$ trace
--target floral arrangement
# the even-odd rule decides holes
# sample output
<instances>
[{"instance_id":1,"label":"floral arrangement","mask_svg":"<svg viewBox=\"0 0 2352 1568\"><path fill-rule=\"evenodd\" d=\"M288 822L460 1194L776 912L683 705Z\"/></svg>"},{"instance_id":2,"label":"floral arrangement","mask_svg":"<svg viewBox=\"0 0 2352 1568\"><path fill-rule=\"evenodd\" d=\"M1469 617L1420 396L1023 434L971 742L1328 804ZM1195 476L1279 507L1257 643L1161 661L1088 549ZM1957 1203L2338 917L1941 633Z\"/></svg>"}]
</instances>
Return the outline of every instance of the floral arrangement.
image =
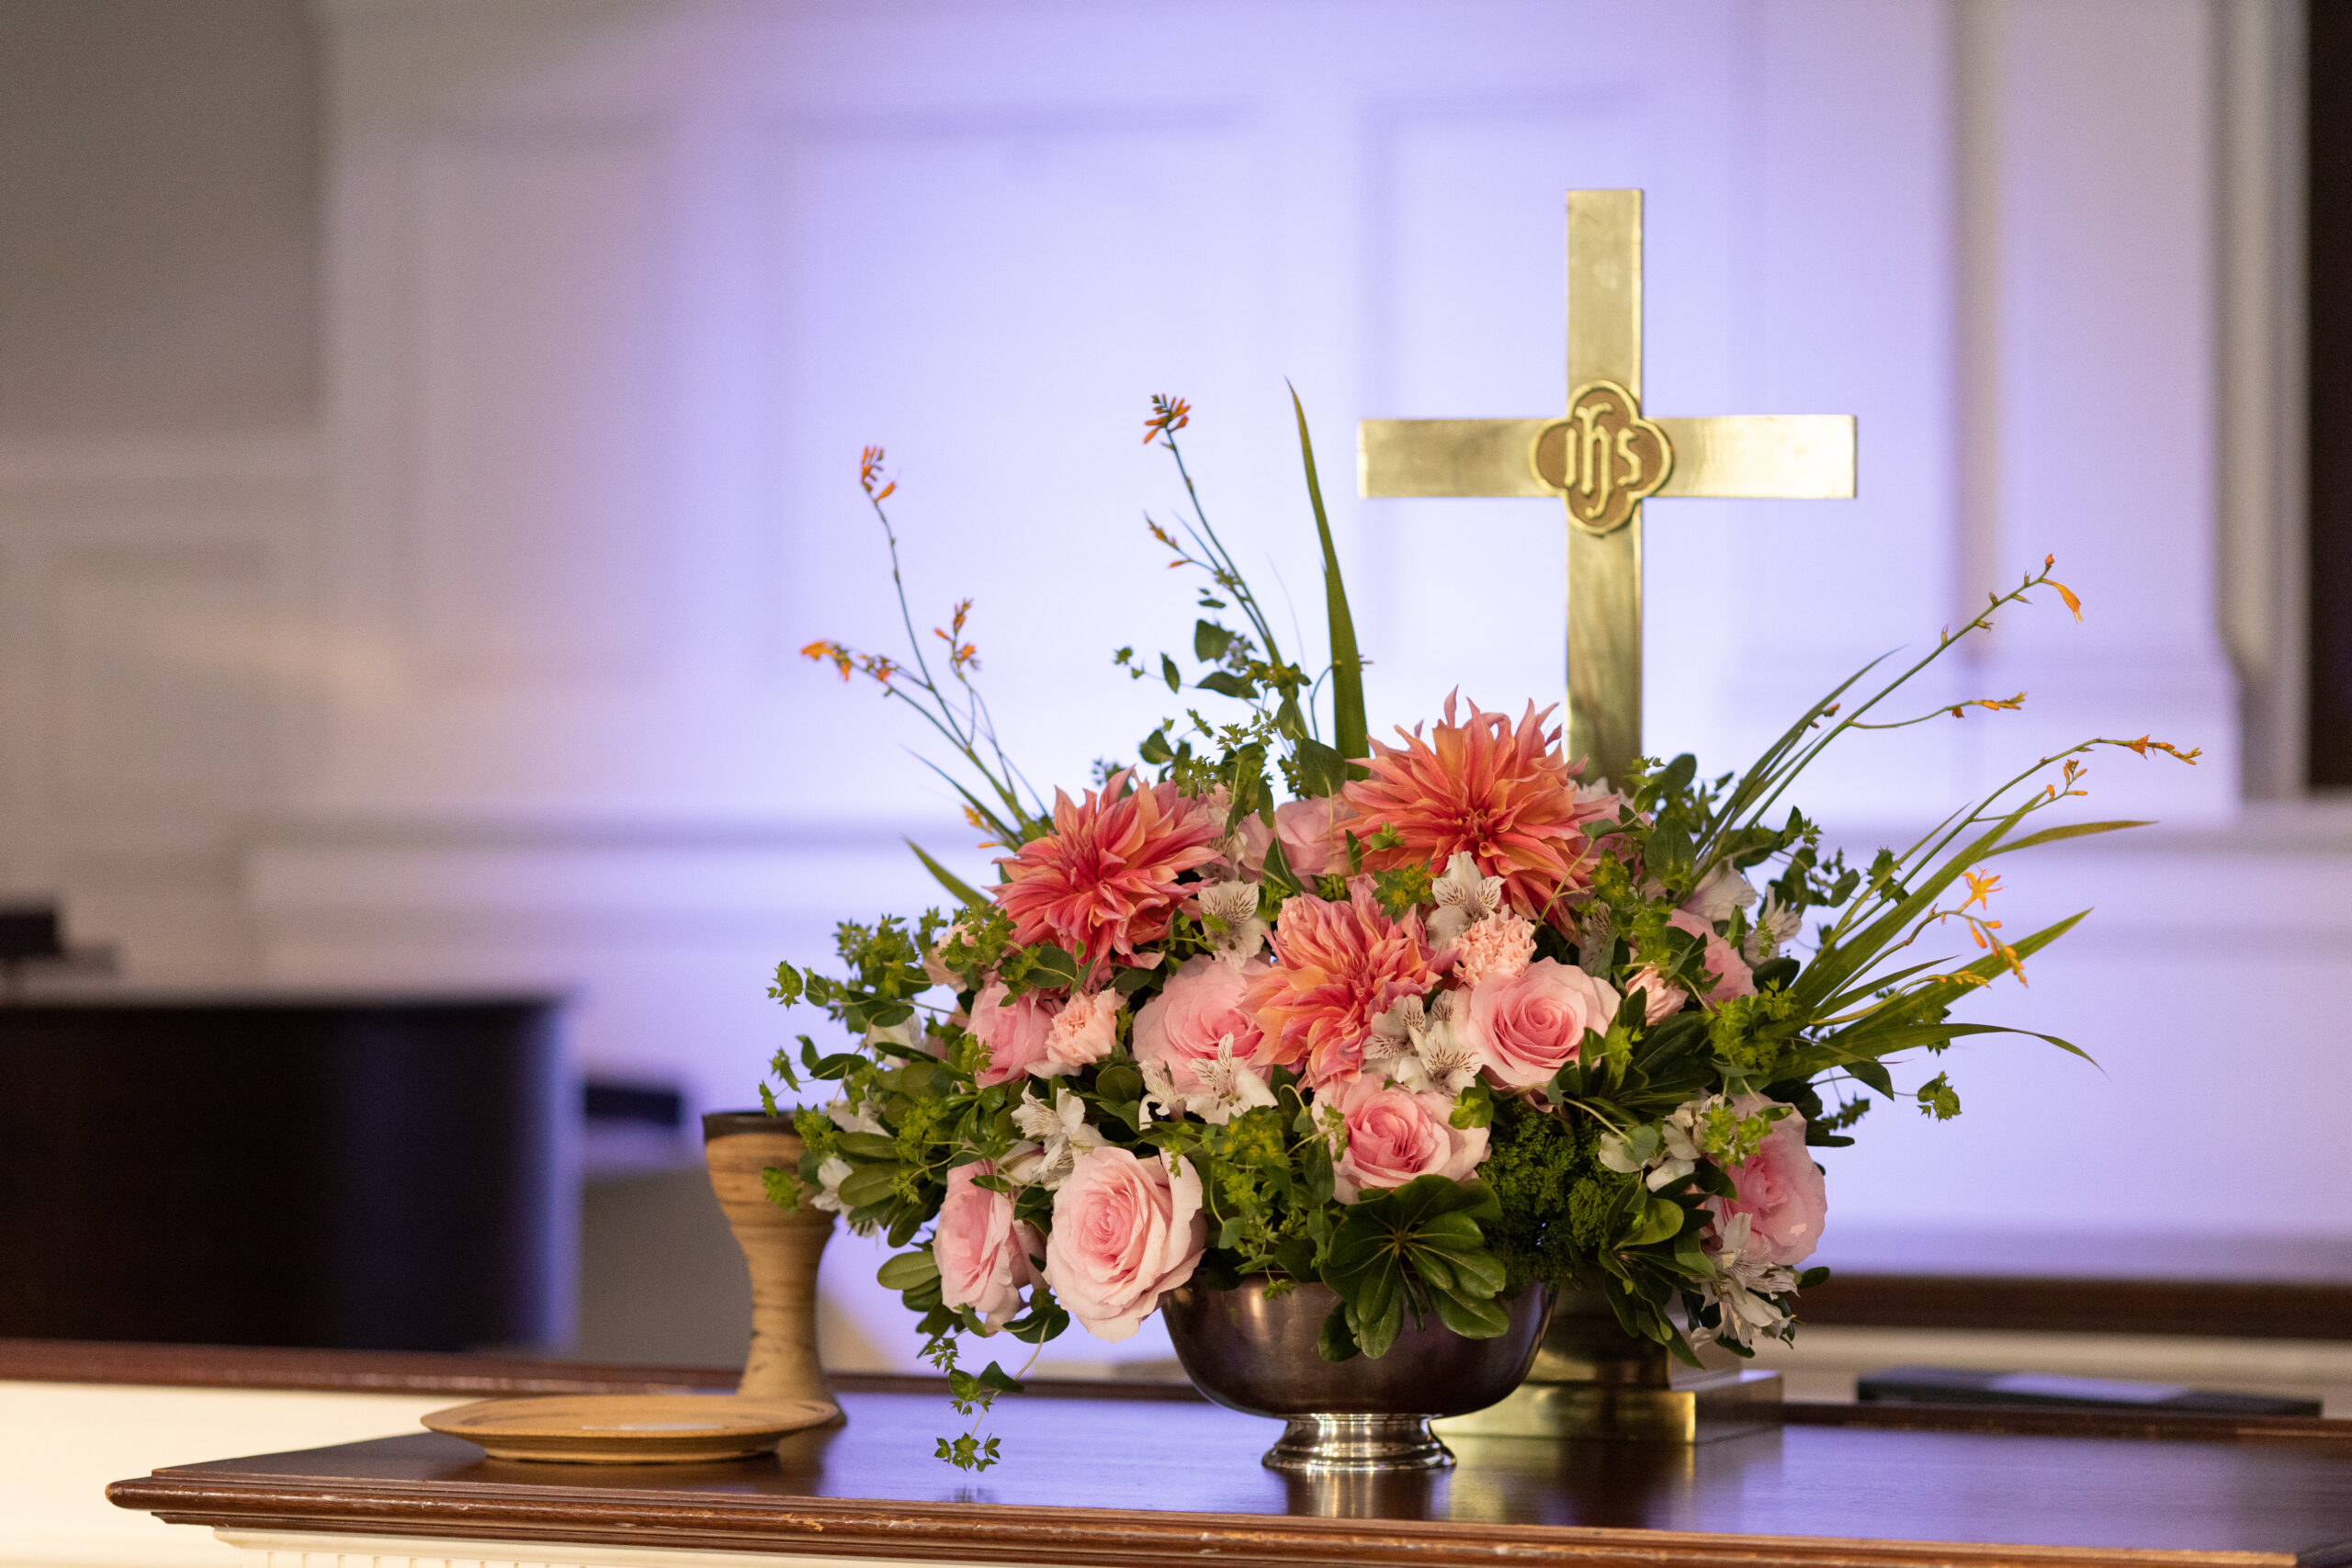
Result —
<instances>
[{"instance_id":1,"label":"floral arrangement","mask_svg":"<svg viewBox=\"0 0 2352 1568\"><path fill-rule=\"evenodd\" d=\"M1133 764L1098 764L1095 787L1044 804L995 741L963 601L937 633L938 669L908 613L878 448L865 452L860 479L887 538L910 650L906 662L822 640L804 650L917 709L955 750L966 776L944 773L999 854L994 886L971 887L917 848L955 907L839 929L840 978L780 964L771 996L817 1006L849 1030L850 1049L778 1054L774 1077L833 1085L830 1104L794 1116L806 1150L798 1169L768 1173L775 1201L815 1204L902 1249L879 1272L915 1314L972 1429L939 1442L939 1456L968 1470L997 1459L977 1419L1016 1376L957 1365L964 1333L1044 1343L1075 1322L1105 1340L1128 1337L1176 1287L1286 1289L1318 1280L1338 1297L1318 1344L1325 1358L1382 1357L1409 1317L1471 1337L1500 1334L1518 1292L1556 1286L1601 1292L1625 1331L1689 1360L1708 1341L1738 1355L1792 1332L1827 1205L1812 1149L1840 1145L1877 1096L1947 1119L1961 1108L1945 1072L1899 1092L1889 1062L2006 1025L1951 1021L1953 1004L2022 965L2082 916L2012 940L1991 913L1994 856L2128 822L2032 826L2035 817L2084 792L2085 753L2112 745L2196 760L2163 741L2094 739L2038 761L1909 846L1850 865L1784 797L1808 763L1846 734L2018 706L2022 694L1887 718L1888 701L1927 666L2044 586L2080 619L2080 601L2043 566L1898 674L1872 687L1875 661L1808 709L1744 773L1705 779L1689 755L1592 780L1532 702L1517 717L1461 701L1388 742L1367 736L1361 660L1302 413L1298 432L1324 567L1330 656L1317 671L1293 660L1203 511L1177 440L1188 406L1155 398L1145 434L1174 458L1189 510L1151 535L1204 581L1190 680L1174 656L1114 655L1132 674L1219 699L1218 718L1192 706L1142 738ZM1950 930L1972 944L1967 961L1921 955L1922 942Z\"/></svg>"}]
</instances>

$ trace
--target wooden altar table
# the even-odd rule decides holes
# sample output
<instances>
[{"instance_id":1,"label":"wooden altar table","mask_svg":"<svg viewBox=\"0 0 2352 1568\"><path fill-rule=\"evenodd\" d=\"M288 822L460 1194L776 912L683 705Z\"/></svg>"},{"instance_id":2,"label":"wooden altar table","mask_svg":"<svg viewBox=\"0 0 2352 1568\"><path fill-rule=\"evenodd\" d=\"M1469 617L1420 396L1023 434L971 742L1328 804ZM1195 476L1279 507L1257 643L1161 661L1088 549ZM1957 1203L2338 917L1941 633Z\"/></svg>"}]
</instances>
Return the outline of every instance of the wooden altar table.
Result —
<instances>
[{"instance_id":1,"label":"wooden altar table","mask_svg":"<svg viewBox=\"0 0 2352 1568\"><path fill-rule=\"evenodd\" d=\"M956 1420L937 1392L848 1392L846 1427L791 1437L773 1458L684 1467L539 1465L492 1461L463 1441L425 1432L297 1452L173 1467L107 1489L115 1504L217 1530L255 1568L472 1568L481 1566L933 1562L1145 1568L1208 1562L1324 1565L1577 1562L1725 1565L2134 1563L2337 1568L2352 1563L2352 1422L1792 1405L1782 1429L1693 1449L1496 1438L1456 1441L1461 1467L1441 1477L1322 1482L1283 1477L1257 1463L1280 1426L1207 1405L1184 1388L1060 1385L1001 1402L988 1428L1003 1438L1003 1462L968 1476L932 1458L933 1440Z\"/></svg>"}]
</instances>

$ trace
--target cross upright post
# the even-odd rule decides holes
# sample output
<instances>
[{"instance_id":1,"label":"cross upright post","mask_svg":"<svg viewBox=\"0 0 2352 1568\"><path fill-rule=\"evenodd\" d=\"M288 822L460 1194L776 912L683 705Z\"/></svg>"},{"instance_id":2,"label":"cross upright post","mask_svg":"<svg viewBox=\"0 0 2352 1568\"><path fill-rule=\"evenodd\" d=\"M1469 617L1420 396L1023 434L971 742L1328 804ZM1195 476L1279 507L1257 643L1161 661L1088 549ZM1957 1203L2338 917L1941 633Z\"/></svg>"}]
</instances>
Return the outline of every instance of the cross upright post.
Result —
<instances>
[{"instance_id":1,"label":"cross upright post","mask_svg":"<svg viewBox=\"0 0 2352 1568\"><path fill-rule=\"evenodd\" d=\"M1642 414L1642 192L1600 189L1567 194L1566 340L1567 408L1564 418L1514 420L1365 420L1358 432L1360 493L1366 497L1558 496L1567 512L1566 738L1568 755L1589 759L1589 777L1619 782L1642 748L1642 502L1649 497L1851 498L1855 491L1856 423L1846 415L1775 415L1648 419Z\"/></svg>"}]
</instances>

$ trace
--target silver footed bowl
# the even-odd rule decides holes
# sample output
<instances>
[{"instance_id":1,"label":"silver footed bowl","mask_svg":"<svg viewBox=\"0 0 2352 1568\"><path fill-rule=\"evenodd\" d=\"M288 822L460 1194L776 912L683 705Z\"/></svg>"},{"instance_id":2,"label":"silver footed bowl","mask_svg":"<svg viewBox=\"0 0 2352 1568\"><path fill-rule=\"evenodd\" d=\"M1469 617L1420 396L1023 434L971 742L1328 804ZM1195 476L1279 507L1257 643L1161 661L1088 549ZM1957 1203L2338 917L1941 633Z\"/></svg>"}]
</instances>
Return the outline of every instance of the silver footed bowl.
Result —
<instances>
[{"instance_id":1,"label":"silver footed bowl","mask_svg":"<svg viewBox=\"0 0 2352 1568\"><path fill-rule=\"evenodd\" d=\"M1243 1413L1285 1419L1289 1427L1261 1462L1283 1472L1432 1471L1453 1465L1453 1455L1428 1427L1430 1419L1481 1410L1507 1397L1523 1381L1541 1344L1550 1314L1552 1292L1532 1286L1504 1303L1510 1325L1500 1337L1476 1340L1456 1336L1431 1314L1417 1326L1409 1319L1386 1356L1329 1362L1317 1351L1318 1334L1339 1297L1320 1282L1303 1283L1270 1300L1264 1295L1265 1277L1256 1275L1224 1292L1189 1283L1163 1297L1160 1305L1177 1357L1190 1380L1213 1401Z\"/></svg>"}]
</instances>

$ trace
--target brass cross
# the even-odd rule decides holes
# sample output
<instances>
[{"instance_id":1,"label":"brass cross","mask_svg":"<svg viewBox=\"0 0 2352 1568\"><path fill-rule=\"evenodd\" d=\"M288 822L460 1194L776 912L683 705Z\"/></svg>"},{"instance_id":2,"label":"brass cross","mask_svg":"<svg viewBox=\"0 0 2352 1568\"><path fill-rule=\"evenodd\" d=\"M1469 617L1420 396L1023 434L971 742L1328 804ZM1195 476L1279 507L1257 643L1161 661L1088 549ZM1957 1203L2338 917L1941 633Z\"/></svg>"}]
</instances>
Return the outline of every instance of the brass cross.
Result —
<instances>
[{"instance_id":1,"label":"brass cross","mask_svg":"<svg viewBox=\"0 0 2352 1568\"><path fill-rule=\"evenodd\" d=\"M1642 191L1592 190L1567 193L1567 407L1565 418L1513 420L1365 420L1359 426L1360 493L1366 497L1562 497L1567 514L1567 754L1590 759L1586 779L1619 780L1641 750L1642 502L1648 497L1849 498L1855 493L1856 422L1848 415L1744 415L1650 419L1641 410Z\"/></svg>"}]
</instances>

